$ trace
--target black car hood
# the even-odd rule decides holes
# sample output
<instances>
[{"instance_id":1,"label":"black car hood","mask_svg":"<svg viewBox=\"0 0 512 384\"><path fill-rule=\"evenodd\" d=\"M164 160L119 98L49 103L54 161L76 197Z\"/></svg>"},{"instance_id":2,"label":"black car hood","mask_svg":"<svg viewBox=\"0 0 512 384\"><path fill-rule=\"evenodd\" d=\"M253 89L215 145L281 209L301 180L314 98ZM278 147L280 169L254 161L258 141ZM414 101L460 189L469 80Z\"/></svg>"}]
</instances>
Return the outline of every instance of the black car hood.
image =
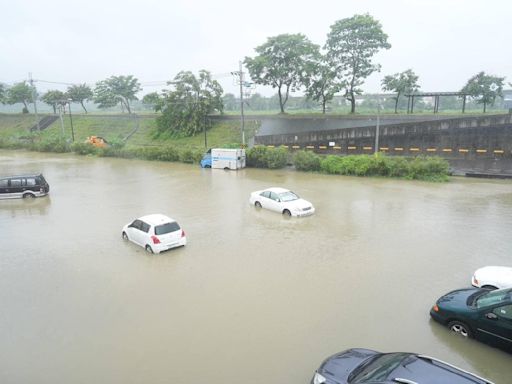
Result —
<instances>
[{"instance_id":1,"label":"black car hood","mask_svg":"<svg viewBox=\"0 0 512 384\"><path fill-rule=\"evenodd\" d=\"M342 383L346 383L348 377L353 370L363 362L369 358L379 353L375 351L366 349L361 349L350 349L331 356L324 361L318 370L319 373L326 377L328 377L332 380Z\"/></svg>"},{"instance_id":2,"label":"black car hood","mask_svg":"<svg viewBox=\"0 0 512 384\"><path fill-rule=\"evenodd\" d=\"M479 296L483 292L487 292L479 288L466 288L452 291L444 295L438 299L437 303L439 307L446 308L459 308L472 305L474 301L475 297Z\"/></svg>"}]
</instances>

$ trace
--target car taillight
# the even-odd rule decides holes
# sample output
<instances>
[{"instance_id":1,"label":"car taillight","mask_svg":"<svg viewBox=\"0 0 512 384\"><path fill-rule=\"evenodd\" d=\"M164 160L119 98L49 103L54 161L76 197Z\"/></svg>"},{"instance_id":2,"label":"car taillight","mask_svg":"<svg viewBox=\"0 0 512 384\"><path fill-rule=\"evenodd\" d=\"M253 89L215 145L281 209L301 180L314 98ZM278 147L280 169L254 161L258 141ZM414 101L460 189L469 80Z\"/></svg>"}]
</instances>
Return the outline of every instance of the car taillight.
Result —
<instances>
[{"instance_id":1,"label":"car taillight","mask_svg":"<svg viewBox=\"0 0 512 384\"><path fill-rule=\"evenodd\" d=\"M433 306L433 310L436 312L439 312L439 308L437 304Z\"/></svg>"},{"instance_id":2,"label":"car taillight","mask_svg":"<svg viewBox=\"0 0 512 384\"><path fill-rule=\"evenodd\" d=\"M153 242L153 244L159 244L160 242L160 241L157 236L153 235L152 237L151 235L151 238Z\"/></svg>"},{"instance_id":3,"label":"car taillight","mask_svg":"<svg viewBox=\"0 0 512 384\"><path fill-rule=\"evenodd\" d=\"M478 286L479 286L479 282L473 275L473 285Z\"/></svg>"},{"instance_id":4,"label":"car taillight","mask_svg":"<svg viewBox=\"0 0 512 384\"><path fill-rule=\"evenodd\" d=\"M186 235L183 229L182 228L181 235L182 238L186 236Z\"/></svg>"}]
</instances>

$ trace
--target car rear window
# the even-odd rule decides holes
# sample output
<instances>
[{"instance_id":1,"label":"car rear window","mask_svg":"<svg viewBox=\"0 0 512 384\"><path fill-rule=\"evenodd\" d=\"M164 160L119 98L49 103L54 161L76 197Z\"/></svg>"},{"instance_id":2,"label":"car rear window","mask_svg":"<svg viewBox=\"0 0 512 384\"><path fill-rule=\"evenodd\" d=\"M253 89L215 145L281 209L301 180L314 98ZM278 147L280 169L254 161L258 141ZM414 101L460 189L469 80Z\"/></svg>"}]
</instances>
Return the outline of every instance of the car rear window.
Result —
<instances>
[{"instance_id":1,"label":"car rear window","mask_svg":"<svg viewBox=\"0 0 512 384\"><path fill-rule=\"evenodd\" d=\"M161 235L173 232L180 230L180 227L177 222L169 222L155 227L155 235Z\"/></svg>"}]
</instances>

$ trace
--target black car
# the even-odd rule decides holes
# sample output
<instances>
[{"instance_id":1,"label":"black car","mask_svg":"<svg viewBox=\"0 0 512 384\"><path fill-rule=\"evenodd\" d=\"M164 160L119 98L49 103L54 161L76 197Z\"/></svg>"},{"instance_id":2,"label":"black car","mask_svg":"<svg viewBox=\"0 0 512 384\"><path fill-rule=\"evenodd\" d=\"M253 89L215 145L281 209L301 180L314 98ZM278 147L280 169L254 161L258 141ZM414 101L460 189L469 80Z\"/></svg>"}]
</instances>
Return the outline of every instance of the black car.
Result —
<instances>
[{"instance_id":1,"label":"black car","mask_svg":"<svg viewBox=\"0 0 512 384\"><path fill-rule=\"evenodd\" d=\"M396 352L392 353L382 353L372 350L356 348L344 351L327 358L320 366L311 380L311 384L354 384L358 383L385 384L397 383L410 384L493 384L489 381L440 360L430 357L413 353Z\"/></svg>"},{"instance_id":2,"label":"black car","mask_svg":"<svg viewBox=\"0 0 512 384\"><path fill-rule=\"evenodd\" d=\"M512 288L493 290L481 288L468 288L452 291L442 296L431 309L430 314L433 319L447 326L454 332L465 337L472 337L507 350L512 350Z\"/></svg>"},{"instance_id":3,"label":"black car","mask_svg":"<svg viewBox=\"0 0 512 384\"><path fill-rule=\"evenodd\" d=\"M42 174L31 174L29 175L21 175L5 177L0 177L0 199L17 198L33 198L47 195L49 193L50 187Z\"/></svg>"}]
</instances>

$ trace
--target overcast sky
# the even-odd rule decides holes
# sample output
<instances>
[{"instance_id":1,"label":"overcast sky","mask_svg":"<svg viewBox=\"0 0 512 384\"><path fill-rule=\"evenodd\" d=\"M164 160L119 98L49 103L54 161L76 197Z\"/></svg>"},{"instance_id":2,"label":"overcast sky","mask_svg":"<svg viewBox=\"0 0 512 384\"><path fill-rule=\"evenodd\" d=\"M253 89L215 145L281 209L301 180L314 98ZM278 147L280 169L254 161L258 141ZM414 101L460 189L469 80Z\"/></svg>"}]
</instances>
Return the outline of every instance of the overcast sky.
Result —
<instances>
[{"instance_id":1,"label":"overcast sky","mask_svg":"<svg viewBox=\"0 0 512 384\"><path fill-rule=\"evenodd\" d=\"M30 71L34 79L67 83L87 83L92 85L113 75L134 75L144 86L143 94L162 89L159 83L172 79L180 70L208 70L220 81L226 92L237 93L230 72L238 69L239 60L255 54L254 48L266 42L268 37L286 33L303 33L315 44L323 45L332 24L340 19L367 12L381 22L384 32L388 34L391 49L379 53L374 60L382 65L381 72L370 76L362 88L367 92L380 92L380 81L384 76L411 68L418 74L422 91L455 91L460 89L470 77L480 71L507 77L507 82L512 82L512 0L317 0L313 1L279 0L236 1L232 0L201 1L151 0L92 0L79 2L58 0L26 1L0 0L0 81L9 85L27 79ZM41 93L49 89L63 89L67 86L38 82L37 87ZM254 91L266 95L275 94L274 89L258 86Z\"/></svg>"}]
</instances>

